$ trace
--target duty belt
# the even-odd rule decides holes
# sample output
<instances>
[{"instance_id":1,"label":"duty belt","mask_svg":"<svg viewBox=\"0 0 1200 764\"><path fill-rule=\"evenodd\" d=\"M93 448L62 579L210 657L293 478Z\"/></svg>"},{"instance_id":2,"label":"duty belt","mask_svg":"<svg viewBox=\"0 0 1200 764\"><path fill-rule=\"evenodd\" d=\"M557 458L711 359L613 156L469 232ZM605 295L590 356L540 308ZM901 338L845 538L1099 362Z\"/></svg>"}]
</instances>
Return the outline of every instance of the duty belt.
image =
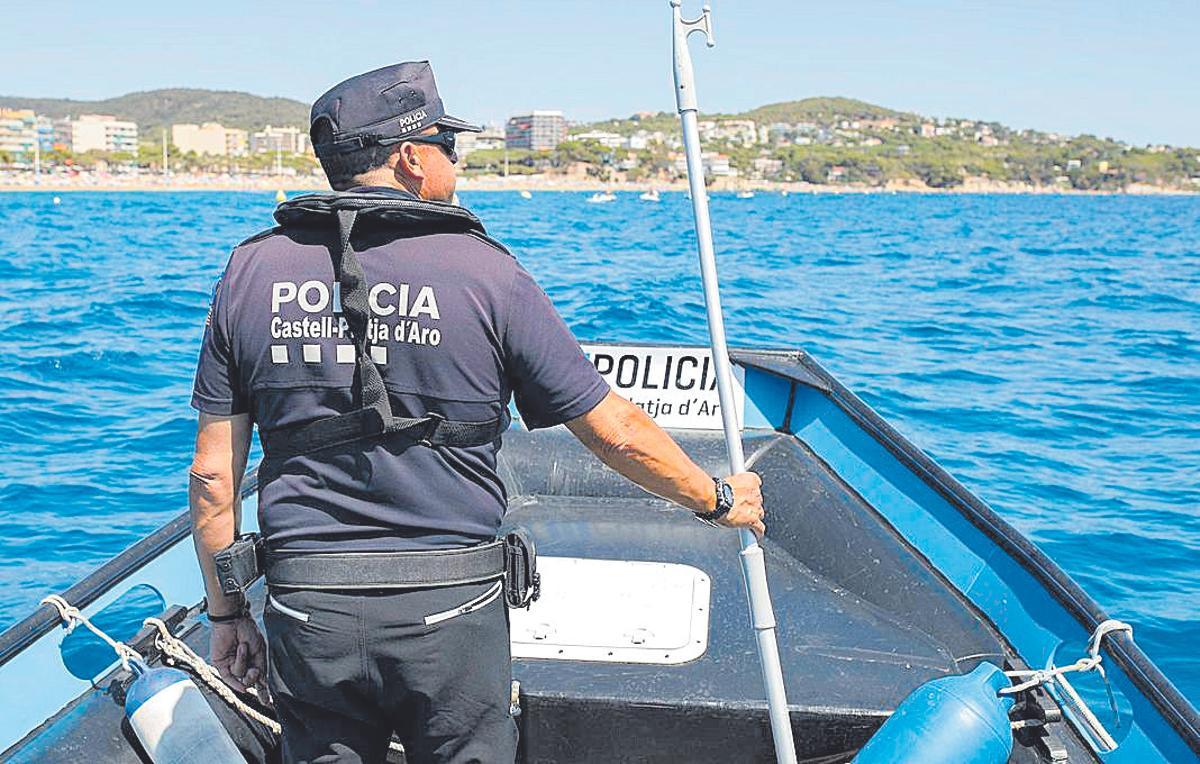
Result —
<instances>
[{"instance_id":1,"label":"duty belt","mask_svg":"<svg viewBox=\"0 0 1200 764\"><path fill-rule=\"evenodd\" d=\"M529 607L540 595L540 575L537 571L534 539L524 528L513 527L496 540L471 547L429 551L322 553L312 552L267 552L257 533L242 534L230 546L214 555L215 568L223 592L228 596L243 594L264 572L269 585L286 588L340 589L412 588L481 582L503 577L506 604L512 608Z\"/></svg>"},{"instance_id":2,"label":"duty belt","mask_svg":"<svg viewBox=\"0 0 1200 764\"><path fill-rule=\"evenodd\" d=\"M268 585L285 588L336 589L410 588L475 583L499 578L505 574L505 544L502 539L471 547L429 551L306 553L267 552L265 556L265 574Z\"/></svg>"}]
</instances>

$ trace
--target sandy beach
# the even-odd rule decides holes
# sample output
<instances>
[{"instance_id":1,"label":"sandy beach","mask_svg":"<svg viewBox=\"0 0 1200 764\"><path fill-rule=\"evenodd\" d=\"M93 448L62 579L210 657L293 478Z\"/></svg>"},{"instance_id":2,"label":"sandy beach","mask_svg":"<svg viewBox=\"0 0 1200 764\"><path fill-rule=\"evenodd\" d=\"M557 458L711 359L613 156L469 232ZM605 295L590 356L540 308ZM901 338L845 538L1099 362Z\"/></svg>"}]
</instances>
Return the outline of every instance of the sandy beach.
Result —
<instances>
[{"instance_id":1,"label":"sandy beach","mask_svg":"<svg viewBox=\"0 0 1200 764\"><path fill-rule=\"evenodd\" d=\"M0 192L152 192L213 191L224 192L329 191L329 187L323 177L308 175L253 176L193 175L44 174L38 178L32 173L0 173ZM735 182L719 180L709 186L710 192L752 191L770 193L823 194L884 194L907 193L936 194L1187 195L1200 195L1200 185L1190 188L1135 184L1118 191L1083 191L1060 185L1044 186L1022 183L999 182L981 178L966 178L961 185L950 188L932 188L918 181L891 181L884 185L791 183L763 181ZM564 175L529 174L504 176L494 175L463 176L458 179L458 191L594 192L606 190L614 192L639 193L649 190L686 192L688 185L684 181L607 182Z\"/></svg>"}]
</instances>

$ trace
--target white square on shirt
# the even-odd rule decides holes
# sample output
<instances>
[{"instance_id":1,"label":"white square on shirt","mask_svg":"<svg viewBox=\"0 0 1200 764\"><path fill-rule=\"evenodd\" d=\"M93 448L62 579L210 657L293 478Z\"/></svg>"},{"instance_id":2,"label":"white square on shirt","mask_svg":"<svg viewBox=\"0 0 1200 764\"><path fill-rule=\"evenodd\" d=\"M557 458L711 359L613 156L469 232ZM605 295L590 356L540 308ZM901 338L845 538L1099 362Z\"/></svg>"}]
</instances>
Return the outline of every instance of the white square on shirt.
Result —
<instances>
[{"instance_id":1,"label":"white square on shirt","mask_svg":"<svg viewBox=\"0 0 1200 764\"><path fill-rule=\"evenodd\" d=\"M270 345L272 363L283 364L288 363L288 349L286 345Z\"/></svg>"},{"instance_id":2,"label":"white square on shirt","mask_svg":"<svg viewBox=\"0 0 1200 764\"><path fill-rule=\"evenodd\" d=\"M313 344L305 344L303 347L303 358L306 363L321 363L321 346Z\"/></svg>"},{"instance_id":3,"label":"white square on shirt","mask_svg":"<svg viewBox=\"0 0 1200 764\"><path fill-rule=\"evenodd\" d=\"M336 363L354 363L356 359L355 347L351 345L340 344L336 346Z\"/></svg>"},{"instance_id":4,"label":"white square on shirt","mask_svg":"<svg viewBox=\"0 0 1200 764\"><path fill-rule=\"evenodd\" d=\"M387 364L387 347L373 346L370 349L372 361L377 364Z\"/></svg>"}]
</instances>

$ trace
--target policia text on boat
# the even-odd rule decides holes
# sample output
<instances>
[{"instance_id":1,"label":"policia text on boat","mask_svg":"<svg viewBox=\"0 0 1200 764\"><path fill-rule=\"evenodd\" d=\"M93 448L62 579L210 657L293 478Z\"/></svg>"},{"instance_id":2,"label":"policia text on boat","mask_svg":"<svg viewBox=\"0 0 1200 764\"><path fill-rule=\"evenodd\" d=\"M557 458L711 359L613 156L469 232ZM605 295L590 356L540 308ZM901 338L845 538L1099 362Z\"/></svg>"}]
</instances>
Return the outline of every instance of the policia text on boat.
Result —
<instances>
[{"instance_id":1,"label":"policia text on boat","mask_svg":"<svg viewBox=\"0 0 1200 764\"><path fill-rule=\"evenodd\" d=\"M201 414L189 490L195 542L208 593L212 660L235 689L267 682L280 720L285 761L382 761L393 732L403 741L410 762L507 762L515 757L516 726L509 713L510 669L508 621L501 590L506 556L495 540L507 504L495 465L512 398L529 429L565 424L598 458L637 484L721 525L765 532L759 477L748 472L717 480L704 473L645 413L610 391L535 281L471 213L454 203L456 133L480 129L446 114L428 62L409 62L358 75L328 90L313 106L311 132L316 152L336 193L302 196L279 206L277 226L236 246L212 301L191 401ZM232 543L241 515L238 498L253 426L258 427L265 454L259 469L259 518L268 588L265 642L241 595L223 594L212 556ZM274 328L308 320L333 329L286 335ZM399 285L407 285L402 318Z\"/></svg>"}]
</instances>

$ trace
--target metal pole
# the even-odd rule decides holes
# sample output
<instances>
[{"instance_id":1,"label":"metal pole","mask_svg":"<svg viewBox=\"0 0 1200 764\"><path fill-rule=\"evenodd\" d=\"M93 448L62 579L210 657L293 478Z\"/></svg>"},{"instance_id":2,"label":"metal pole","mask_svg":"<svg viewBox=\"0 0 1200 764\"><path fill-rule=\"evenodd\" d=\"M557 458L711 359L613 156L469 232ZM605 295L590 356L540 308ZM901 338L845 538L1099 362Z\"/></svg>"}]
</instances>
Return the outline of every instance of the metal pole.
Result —
<instances>
[{"instance_id":1,"label":"metal pole","mask_svg":"<svg viewBox=\"0 0 1200 764\"><path fill-rule=\"evenodd\" d=\"M716 374L722 419L731 474L745 471L745 462L735 405L731 371L723 321L697 121L698 109L692 65L686 39L693 32L704 32L709 48L714 45L711 26L711 8L705 4L701 17L692 21L682 20L680 0L670 0L673 17L673 48L677 107L680 115L692 199L713 359ZM796 755L776 636L776 624L768 589L763 550L750 530L740 529L741 561L757 643L777 761L781 764L795 764Z\"/></svg>"}]
</instances>

